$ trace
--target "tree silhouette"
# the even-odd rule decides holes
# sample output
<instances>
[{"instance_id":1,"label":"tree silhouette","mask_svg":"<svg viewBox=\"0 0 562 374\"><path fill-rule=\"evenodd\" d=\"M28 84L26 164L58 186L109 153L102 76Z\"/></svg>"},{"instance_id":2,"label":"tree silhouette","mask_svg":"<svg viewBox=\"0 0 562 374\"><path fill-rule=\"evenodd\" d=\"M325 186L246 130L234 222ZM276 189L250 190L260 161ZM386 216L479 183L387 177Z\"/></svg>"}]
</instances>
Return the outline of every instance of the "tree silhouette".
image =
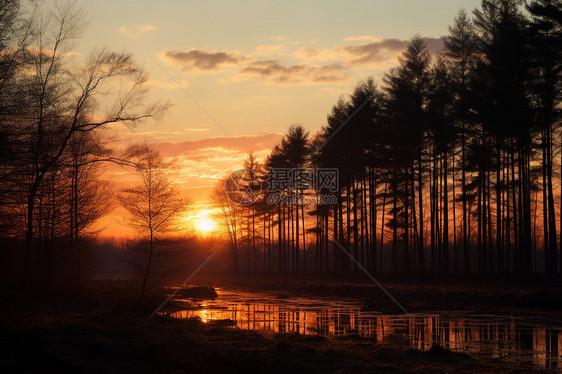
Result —
<instances>
[{"instance_id":1,"label":"tree silhouette","mask_svg":"<svg viewBox=\"0 0 562 374\"><path fill-rule=\"evenodd\" d=\"M141 184L124 189L118 197L119 202L127 211L129 215L126 219L126 224L147 238L149 246L148 257L139 300L142 301L144 296L147 282L152 263L155 241L159 235L176 229L177 221L181 213L187 209L188 202L184 199L180 199L169 177L166 173L169 166L161 157L158 152L151 149L146 145L131 146L127 151L127 157L134 162L136 172L141 180Z\"/></svg>"},{"instance_id":2,"label":"tree silhouette","mask_svg":"<svg viewBox=\"0 0 562 374\"><path fill-rule=\"evenodd\" d=\"M219 211L215 217L220 223L228 235L231 243L232 251L232 257L234 270L237 274L240 269L238 252L241 221L242 207L235 202L229 195L228 191L232 191L237 188L232 179L227 177L227 178L220 180L215 187L211 195L211 200L215 206Z\"/></svg>"},{"instance_id":3,"label":"tree silhouette","mask_svg":"<svg viewBox=\"0 0 562 374\"><path fill-rule=\"evenodd\" d=\"M327 124L310 142L310 157L291 159L291 141L287 137L273 149L266 162L268 168L302 166L337 168L340 172L336 204L293 207L280 203L269 211L263 199L258 214L263 214L263 224L277 225L278 270L292 270L298 267L299 244L314 235L316 271L354 272L358 269L340 252L338 244L346 246L358 262L372 271L425 272L428 264L433 273L504 273L529 274L538 268L537 246L542 245L546 272L554 275L558 270L558 252L555 208L559 198L554 191L555 137L560 135L560 1L531 1L527 6L528 14L523 13L523 2L514 0L484 0L471 18L461 9L445 37L443 53L432 58L423 39L415 35L399 60L399 64L385 76L381 91L371 78L358 84L348 99L341 96L328 114ZM301 232L299 221L313 216L316 222ZM329 192L320 190L315 196L324 196Z\"/></svg>"},{"instance_id":4,"label":"tree silhouette","mask_svg":"<svg viewBox=\"0 0 562 374\"><path fill-rule=\"evenodd\" d=\"M244 177L244 191L232 179L219 182L212 196L231 242L235 271L319 272L356 273L361 266L373 272L452 274L486 273L525 276L544 271L550 278L561 274L560 237L562 230L562 188L556 191L562 174L561 142L562 4L559 0L485 0L470 14L461 9L443 39L444 49L431 54L423 38L416 34L378 86L372 77L359 82L347 96L341 96L329 111L325 125L311 136L302 124L292 126L261 164L253 154L241 166L255 172ZM107 209L99 161L119 161L106 146L100 129L117 122L132 124L160 112L162 105L141 106L146 76L129 55L102 50L92 53L84 63L72 66L67 53L84 28L84 14L75 6L62 4L53 15L38 8L24 19L17 2L0 1L0 224L5 236L26 238L26 259L34 252L51 261L58 241L69 240L73 249ZM335 192L325 187L314 190L308 186L285 185L277 191L266 191L248 206L228 197L229 190L252 196L256 185L268 185L278 170L295 171L294 178L305 168L331 168L339 170L339 185ZM128 81L129 92L117 96L111 85ZM116 105L106 113L100 112L99 97ZM318 203L305 203L303 197L317 196ZM340 250L346 246L355 262Z\"/></svg>"},{"instance_id":5,"label":"tree silhouette","mask_svg":"<svg viewBox=\"0 0 562 374\"><path fill-rule=\"evenodd\" d=\"M541 0L527 4L527 9L532 15L530 27L531 57L532 65L531 69L532 77L531 87L534 106L536 127L541 131L543 158L543 200L545 265L547 273L554 274L557 270L557 247L556 218L553 185L553 156L554 152L553 135L560 120L560 110L555 107L560 102L562 62L562 5L561 1Z\"/></svg>"}]
</instances>

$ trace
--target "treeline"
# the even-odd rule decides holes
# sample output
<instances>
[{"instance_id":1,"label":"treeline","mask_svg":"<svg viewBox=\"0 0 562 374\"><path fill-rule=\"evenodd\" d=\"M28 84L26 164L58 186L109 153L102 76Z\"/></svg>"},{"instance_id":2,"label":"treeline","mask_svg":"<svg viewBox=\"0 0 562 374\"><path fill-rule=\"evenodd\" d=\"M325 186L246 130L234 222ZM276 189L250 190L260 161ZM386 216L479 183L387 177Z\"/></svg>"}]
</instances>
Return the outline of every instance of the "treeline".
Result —
<instances>
[{"instance_id":1,"label":"treeline","mask_svg":"<svg viewBox=\"0 0 562 374\"><path fill-rule=\"evenodd\" d=\"M471 16L461 10L443 40L445 48L436 56L431 56L422 37L414 36L396 67L387 72L380 87L371 78L357 85L349 98L341 98L328 114L327 123L317 134L311 135L301 126L293 126L261 166L252 155L243 167L253 170L264 186L275 168L339 168L337 203L327 204L307 203L298 196L329 196L330 191L288 187L282 193L296 198L293 203L268 204L268 191L250 206L237 205L228 199L229 179L217 187L214 198L221 211L220 217L231 238L236 267L256 271L305 272L358 272L362 270L436 274L465 273L528 274L541 271L553 276L561 270L560 242L562 207L560 110L562 47L562 2L558 0L537 0L526 3L516 0L484 0ZM246 187L254 188L253 178L244 177Z\"/></svg>"},{"instance_id":2,"label":"treeline","mask_svg":"<svg viewBox=\"0 0 562 374\"><path fill-rule=\"evenodd\" d=\"M22 4L18 1L0 0L0 226L2 241L7 244L7 238L25 239L25 269L32 258L39 261L42 271L53 273L54 251L66 250L62 257L73 262L72 269L78 269L80 247L79 243L93 233L92 224L109 210L108 186L100 174L100 161L125 162L111 153L108 136L101 131L108 126L117 123L133 124L144 118L153 116L163 107L159 105L144 106L142 102L145 91L146 74L134 62L131 55L103 50L96 50L84 57L72 51L86 25L84 12L73 3L62 3L52 10L32 2Z\"/></svg>"}]
</instances>

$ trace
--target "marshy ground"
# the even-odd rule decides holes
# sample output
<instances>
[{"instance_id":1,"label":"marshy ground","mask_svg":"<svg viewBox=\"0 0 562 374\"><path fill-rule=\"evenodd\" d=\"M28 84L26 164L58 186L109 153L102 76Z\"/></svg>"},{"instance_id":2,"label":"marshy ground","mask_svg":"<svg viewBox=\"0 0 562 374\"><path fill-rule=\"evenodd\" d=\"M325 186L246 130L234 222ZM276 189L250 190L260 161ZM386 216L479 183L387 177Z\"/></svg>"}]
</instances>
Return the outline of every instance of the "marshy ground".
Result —
<instances>
[{"instance_id":1,"label":"marshy ground","mask_svg":"<svg viewBox=\"0 0 562 374\"><path fill-rule=\"evenodd\" d=\"M153 292L142 305L136 304L131 284L125 281L99 281L87 287L51 295L39 294L32 297L4 295L0 328L2 338L0 351L2 372L26 372L49 371L91 373L107 372L124 373L153 373L308 372L411 372L420 373L451 372L462 373L479 372L512 373L545 372L538 367L522 362L488 358L452 352L437 345L424 352L410 348L407 340L400 336L391 336L382 343L354 335L339 337L312 336L248 331L234 328L223 322L203 322L198 319L176 319L159 315L145 324L145 319L164 298L164 293ZM244 285L258 289L284 287L283 292L297 293L318 292L318 284L298 281L299 284L251 282ZM347 289L348 285L322 287L332 294L346 290L347 297L364 297L362 285L355 289ZM391 290L408 303L416 293L413 286L399 289L392 285ZM542 301L546 306L561 301L553 297L559 294L555 289L543 293ZM458 300L453 296L445 297L451 307L467 297L459 290ZM532 296L521 296L526 303L526 297L541 299L540 292ZM420 294L427 299L429 293L438 291L425 291ZM503 299L513 298L507 290ZM500 293L489 297L496 300Z\"/></svg>"}]
</instances>

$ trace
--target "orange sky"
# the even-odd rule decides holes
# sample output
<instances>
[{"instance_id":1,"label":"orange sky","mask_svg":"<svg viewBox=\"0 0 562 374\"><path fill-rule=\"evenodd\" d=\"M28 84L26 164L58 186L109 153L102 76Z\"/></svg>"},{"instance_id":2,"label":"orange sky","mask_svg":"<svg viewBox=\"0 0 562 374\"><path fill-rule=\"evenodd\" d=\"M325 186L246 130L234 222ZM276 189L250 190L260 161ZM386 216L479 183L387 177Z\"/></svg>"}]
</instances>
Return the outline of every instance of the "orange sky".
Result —
<instances>
[{"instance_id":1,"label":"orange sky","mask_svg":"<svg viewBox=\"0 0 562 374\"><path fill-rule=\"evenodd\" d=\"M236 142L263 159L290 125L300 123L313 132L325 124L326 116L339 96L350 93L357 82L371 75L379 82L386 71L394 65L413 34L418 33L424 37L433 52L440 48L442 36L460 8L472 9L479 5L480 0L383 0L361 1L314 0L303 2L290 0L281 2L263 0L241 1L194 1L170 0L159 2L144 0L76 0L88 14L90 24L74 50L77 56L86 56L92 49L103 47L131 52L150 75L148 101L165 101L171 104L169 112L158 121L148 121L133 129L118 127L112 129L121 147L145 141L158 149L165 157L176 159L181 169L176 176L183 192L191 196L193 213L209 208L208 195L218 179L229 171L238 168L246 155ZM121 235L128 231L119 222L120 211L116 211L100 223L106 235ZM134 183L132 171L110 168L112 181L118 184ZM47 6L54 7L55 0L45 0Z\"/></svg>"}]
</instances>

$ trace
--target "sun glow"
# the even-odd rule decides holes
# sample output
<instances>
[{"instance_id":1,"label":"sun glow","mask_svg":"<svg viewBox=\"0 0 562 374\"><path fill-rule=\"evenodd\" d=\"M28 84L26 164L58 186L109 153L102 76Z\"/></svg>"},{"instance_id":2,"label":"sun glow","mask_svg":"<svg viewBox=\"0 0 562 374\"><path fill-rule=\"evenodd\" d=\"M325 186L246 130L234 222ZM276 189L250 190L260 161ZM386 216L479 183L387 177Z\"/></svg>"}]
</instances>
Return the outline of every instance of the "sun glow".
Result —
<instances>
[{"instance_id":1,"label":"sun glow","mask_svg":"<svg viewBox=\"0 0 562 374\"><path fill-rule=\"evenodd\" d=\"M215 222L208 218L202 218L196 222L196 228L200 231L204 233L206 233L214 230L216 226Z\"/></svg>"},{"instance_id":2,"label":"sun glow","mask_svg":"<svg viewBox=\"0 0 562 374\"><path fill-rule=\"evenodd\" d=\"M210 211L206 210L200 213L195 219L195 223L194 224L196 229L200 232L204 234L207 234L213 231L217 228L217 226L216 222L212 220L209 216Z\"/></svg>"}]
</instances>

